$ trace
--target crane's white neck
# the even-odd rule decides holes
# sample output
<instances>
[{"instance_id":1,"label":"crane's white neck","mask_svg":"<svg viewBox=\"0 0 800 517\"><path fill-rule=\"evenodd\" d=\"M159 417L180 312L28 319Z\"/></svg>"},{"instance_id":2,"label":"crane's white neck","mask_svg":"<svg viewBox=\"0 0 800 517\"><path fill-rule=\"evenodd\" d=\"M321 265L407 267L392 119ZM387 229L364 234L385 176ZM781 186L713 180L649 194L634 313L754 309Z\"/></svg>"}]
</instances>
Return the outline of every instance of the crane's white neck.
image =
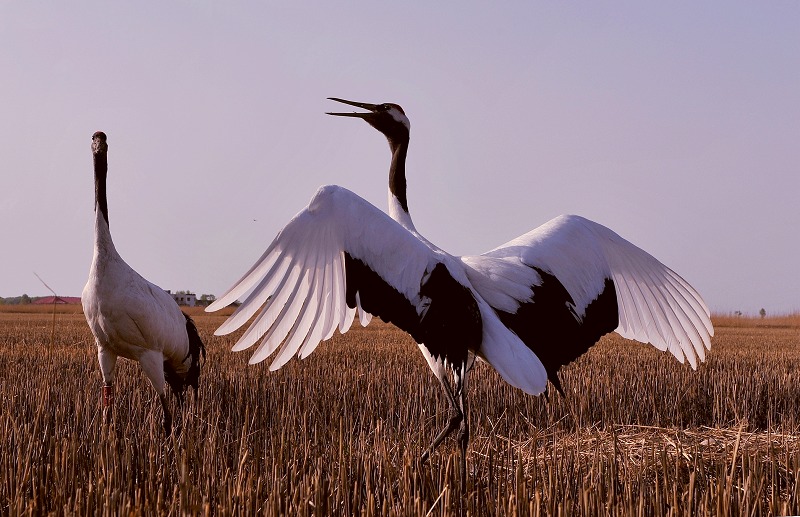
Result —
<instances>
[{"instance_id":1,"label":"crane's white neck","mask_svg":"<svg viewBox=\"0 0 800 517\"><path fill-rule=\"evenodd\" d=\"M117 253L112 239L108 223L101 210L96 210L95 219L95 226L94 247L95 257L100 256L104 256Z\"/></svg>"},{"instance_id":2,"label":"crane's white neck","mask_svg":"<svg viewBox=\"0 0 800 517\"><path fill-rule=\"evenodd\" d=\"M416 229L409 213L402 205L398 198L390 187L388 194L388 212L390 216L408 230L416 232Z\"/></svg>"}]
</instances>

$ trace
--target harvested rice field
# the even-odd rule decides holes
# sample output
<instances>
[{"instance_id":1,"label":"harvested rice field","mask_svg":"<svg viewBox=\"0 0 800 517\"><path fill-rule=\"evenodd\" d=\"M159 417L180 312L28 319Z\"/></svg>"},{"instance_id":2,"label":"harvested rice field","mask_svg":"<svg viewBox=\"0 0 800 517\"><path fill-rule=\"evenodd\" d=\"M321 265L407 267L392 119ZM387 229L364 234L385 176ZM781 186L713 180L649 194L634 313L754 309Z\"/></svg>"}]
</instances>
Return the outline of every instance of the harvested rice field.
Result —
<instances>
[{"instance_id":1,"label":"harvested rice field","mask_svg":"<svg viewBox=\"0 0 800 517\"><path fill-rule=\"evenodd\" d=\"M469 386L471 435L466 493L460 494L457 446L448 438L424 466L417 460L448 417L438 384L411 338L379 320L324 342L310 357L269 373L268 362L248 366L249 353L229 351L237 336L213 337L212 332L226 316L191 310L209 351L197 395L190 393L182 409L171 399L181 431L165 439L158 397L137 365L123 359L118 365L115 411L110 426L102 425L101 380L94 343L79 306L39 307L0 307L0 514L205 515L767 515L800 514L800 316L758 319L715 317L716 333L708 360L695 371L656 349L610 335L560 373L565 396L549 390L547 397L531 397L509 386L486 364L475 365Z\"/></svg>"}]
</instances>

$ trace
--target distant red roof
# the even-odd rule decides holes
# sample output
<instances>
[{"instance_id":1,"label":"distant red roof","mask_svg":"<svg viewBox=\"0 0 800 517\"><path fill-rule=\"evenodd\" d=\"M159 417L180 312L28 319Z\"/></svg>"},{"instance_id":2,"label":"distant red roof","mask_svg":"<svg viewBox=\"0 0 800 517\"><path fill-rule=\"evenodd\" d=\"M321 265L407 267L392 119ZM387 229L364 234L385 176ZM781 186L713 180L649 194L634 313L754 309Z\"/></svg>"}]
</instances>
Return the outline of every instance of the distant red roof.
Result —
<instances>
[{"instance_id":1,"label":"distant red roof","mask_svg":"<svg viewBox=\"0 0 800 517\"><path fill-rule=\"evenodd\" d=\"M50 296L48 297L39 298L32 302L32 304L39 304L43 305L50 304L81 304L81 297L67 297L69 296L59 297Z\"/></svg>"}]
</instances>

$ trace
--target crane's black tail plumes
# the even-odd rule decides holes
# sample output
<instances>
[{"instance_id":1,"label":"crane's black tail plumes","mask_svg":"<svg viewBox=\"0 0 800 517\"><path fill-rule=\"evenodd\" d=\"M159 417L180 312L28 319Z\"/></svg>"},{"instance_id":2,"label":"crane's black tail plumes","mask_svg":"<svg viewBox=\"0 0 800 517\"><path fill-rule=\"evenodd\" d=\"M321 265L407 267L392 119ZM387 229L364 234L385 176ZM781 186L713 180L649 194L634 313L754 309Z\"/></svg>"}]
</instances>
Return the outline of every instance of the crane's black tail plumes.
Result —
<instances>
[{"instance_id":1,"label":"crane's black tail plumes","mask_svg":"<svg viewBox=\"0 0 800 517\"><path fill-rule=\"evenodd\" d=\"M183 313L186 320L186 327L189 340L189 346L188 357L191 358L191 363L188 371L183 378L172 368L165 361L165 378L178 398L182 399L183 393L189 385L196 390L198 389L201 366L201 355L204 363L206 356L206 352L204 344L200 337L196 326L189 314Z\"/></svg>"},{"instance_id":2,"label":"crane's black tail plumes","mask_svg":"<svg viewBox=\"0 0 800 517\"><path fill-rule=\"evenodd\" d=\"M206 353L204 344L199 334L195 324L191 317L185 313L183 313L186 319L187 332L189 339L189 353L191 357L191 363L185 384L191 386L196 390L198 389L201 364L200 363L200 355L205 363Z\"/></svg>"}]
</instances>

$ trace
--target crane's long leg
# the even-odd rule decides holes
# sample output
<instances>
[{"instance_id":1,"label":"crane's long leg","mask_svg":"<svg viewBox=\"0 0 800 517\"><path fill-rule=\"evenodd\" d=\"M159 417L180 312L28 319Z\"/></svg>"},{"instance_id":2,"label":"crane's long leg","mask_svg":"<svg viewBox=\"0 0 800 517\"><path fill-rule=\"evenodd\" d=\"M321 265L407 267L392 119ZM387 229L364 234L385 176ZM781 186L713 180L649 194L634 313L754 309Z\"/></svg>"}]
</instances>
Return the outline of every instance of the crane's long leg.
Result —
<instances>
[{"instance_id":1,"label":"crane's long leg","mask_svg":"<svg viewBox=\"0 0 800 517\"><path fill-rule=\"evenodd\" d=\"M139 359L141 367L159 395L163 411L163 425L166 436L170 436L172 429L172 416L168 406L165 388L165 382L163 362L163 357L160 353L155 352L142 355Z\"/></svg>"},{"instance_id":2,"label":"crane's long leg","mask_svg":"<svg viewBox=\"0 0 800 517\"><path fill-rule=\"evenodd\" d=\"M449 404L449 419L447 424L434 439L430 446L422 455L421 460L424 463L436 447L453 431L460 426L463 419L463 414L459 406L456 402L454 394L447 379L444 376L438 377Z\"/></svg>"},{"instance_id":3,"label":"crane's long leg","mask_svg":"<svg viewBox=\"0 0 800 517\"><path fill-rule=\"evenodd\" d=\"M98 344L98 360L104 381L102 394L103 406L103 417L105 425L110 423L113 409L114 399L114 389L115 369L117 356Z\"/></svg>"},{"instance_id":4,"label":"crane's long leg","mask_svg":"<svg viewBox=\"0 0 800 517\"><path fill-rule=\"evenodd\" d=\"M462 492L466 492L466 466L467 450L469 439L469 419L467 397L467 378L469 366L463 369L462 381L457 389L459 406L462 416L457 437L461 453L461 482Z\"/></svg>"},{"instance_id":5,"label":"crane's long leg","mask_svg":"<svg viewBox=\"0 0 800 517\"><path fill-rule=\"evenodd\" d=\"M468 409L466 392L468 372L472 364L472 360L453 369L455 389L451 388L450 384L444 375L436 375L442 386L450 407L448 424L436 437L430 446L422 455L421 462L425 462L436 447L451 433L458 428L457 438L461 454L460 473L462 491L466 491L466 459L469 436Z\"/></svg>"}]
</instances>

